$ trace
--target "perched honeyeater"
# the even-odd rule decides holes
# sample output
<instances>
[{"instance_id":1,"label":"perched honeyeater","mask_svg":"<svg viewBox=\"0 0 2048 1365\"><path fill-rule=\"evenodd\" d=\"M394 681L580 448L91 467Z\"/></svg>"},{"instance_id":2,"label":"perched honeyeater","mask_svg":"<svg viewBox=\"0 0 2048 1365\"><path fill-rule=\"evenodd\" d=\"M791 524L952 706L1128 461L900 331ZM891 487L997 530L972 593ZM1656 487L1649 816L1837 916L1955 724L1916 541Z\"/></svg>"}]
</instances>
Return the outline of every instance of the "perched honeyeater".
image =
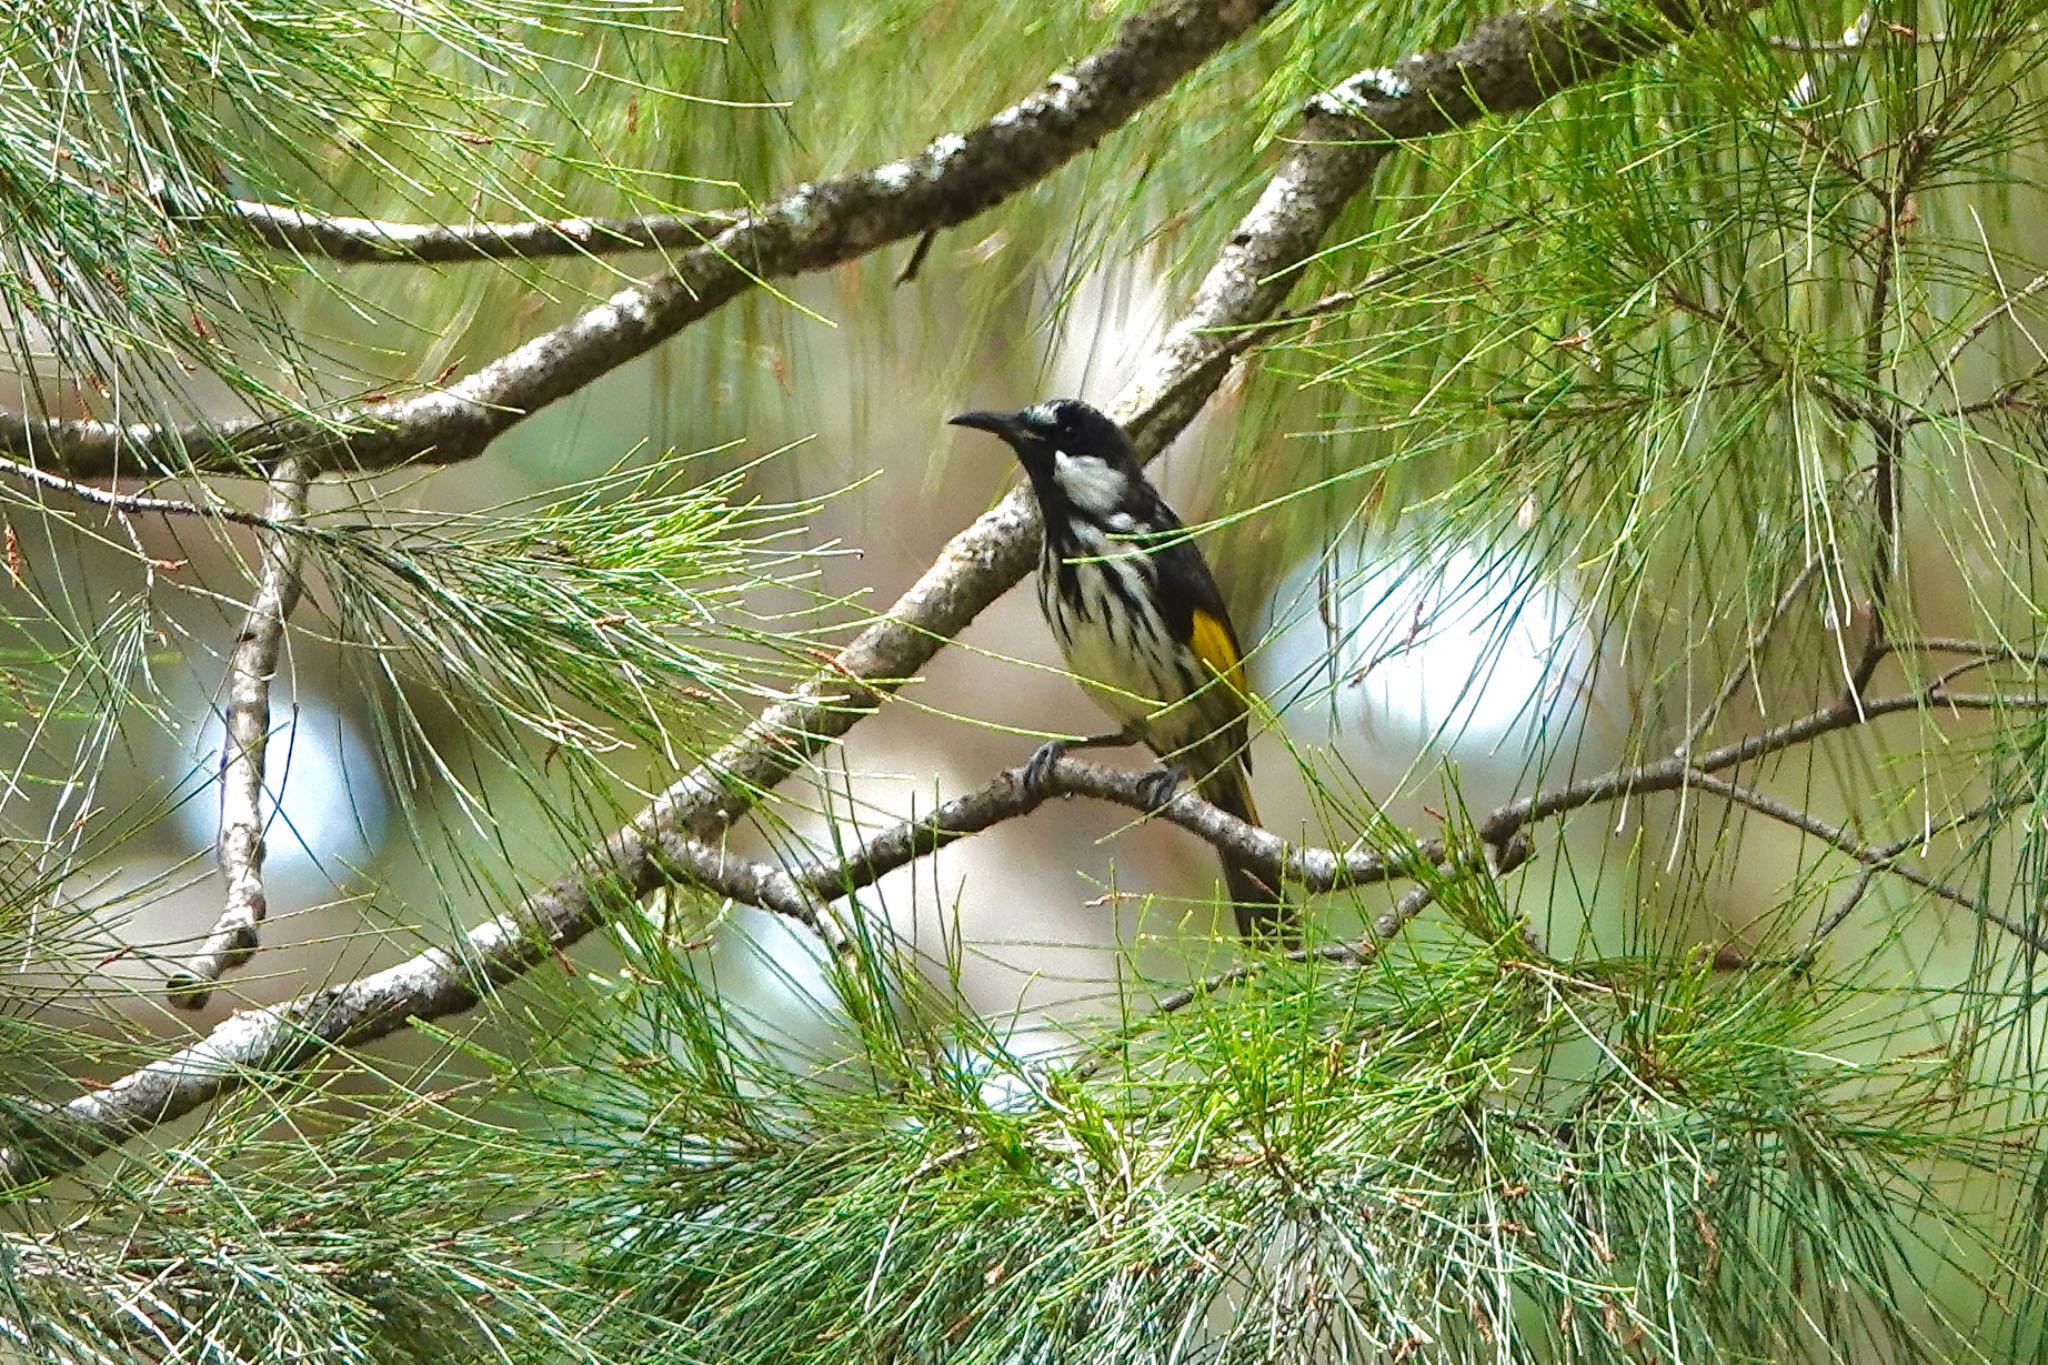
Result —
<instances>
[{"instance_id":1,"label":"perched honeyeater","mask_svg":"<svg viewBox=\"0 0 2048 1365\"><path fill-rule=\"evenodd\" d=\"M1143 742L1165 761L1157 798L1162 805L1184 774L1206 800L1250 823L1259 824L1248 783L1247 703L1240 644L1209 567L1177 517L1145 478L1127 438L1110 418L1076 399L1050 399L1014 413L968 412L950 422L995 433L1014 449L1043 515L1044 537L1038 577L1039 601L1071 671L1123 730L1082 743ZM1241 935L1285 934L1287 914L1283 899L1265 879L1223 857L1223 871ZM1054 742L1035 754L1026 775L1036 781L1068 746Z\"/></svg>"}]
</instances>

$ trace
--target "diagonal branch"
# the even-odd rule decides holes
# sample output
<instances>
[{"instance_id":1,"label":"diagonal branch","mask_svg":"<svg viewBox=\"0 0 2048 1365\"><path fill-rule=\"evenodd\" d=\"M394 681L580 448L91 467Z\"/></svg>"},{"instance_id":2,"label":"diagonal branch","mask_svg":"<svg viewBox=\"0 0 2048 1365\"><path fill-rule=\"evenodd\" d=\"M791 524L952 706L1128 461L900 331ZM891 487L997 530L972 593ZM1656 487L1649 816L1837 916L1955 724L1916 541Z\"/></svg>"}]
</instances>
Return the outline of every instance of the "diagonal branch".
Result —
<instances>
[{"instance_id":1,"label":"diagonal branch","mask_svg":"<svg viewBox=\"0 0 2048 1365\"><path fill-rule=\"evenodd\" d=\"M265 518L275 528L262 536L258 589L231 656L227 676L221 767L221 806L216 854L227 885L225 906L199 953L168 983L171 1002L187 1009L203 1008L221 975L246 963L259 946L259 926L269 910L261 873L266 850L264 796L271 722L271 687L278 665L286 622L302 593L303 540L290 533L305 514L310 481L299 461L287 458L273 475Z\"/></svg>"},{"instance_id":2,"label":"diagonal branch","mask_svg":"<svg viewBox=\"0 0 2048 1365\"><path fill-rule=\"evenodd\" d=\"M1266 15L1281 0L1165 0L1122 26L1114 42L975 129L938 138L915 156L842 177L803 185L677 256L669 271L639 282L442 389L320 414L173 426L0 416L0 451L76 477L98 477L139 466L235 471L289 454L304 458L310 472L383 468L412 462L451 463L473 458L506 430L650 349L767 279L816 271L867 255L885 245L966 221L1039 180L1085 151Z\"/></svg>"},{"instance_id":3,"label":"diagonal branch","mask_svg":"<svg viewBox=\"0 0 2048 1365\"><path fill-rule=\"evenodd\" d=\"M1018 491L955 537L882 619L862 632L821 673L670 787L632 822L514 909L390 969L227 1020L199 1042L50 1113L36 1134L0 1148L0 1184L69 1168L228 1092L300 1067L327 1047L372 1041L419 1021L456 1014L588 934L613 912L665 883L664 864L723 841L724 833L781 781L860 720L1025 573L1036 556L1039 528L1029 497ZM1207 401L1243 344L1232 337L1271 319L1340 213L1402 139L1444 132L1490 111L1526 109L1571 81L1602 75L1654 41L1641 27L1605 20L1592 8L1550 6L1488 22L1448 51L1407 58L1372 92L1356 79L1340 110L1313 106L1302 133L1197 289L1194 299L1111 408L1143 456L1155 456ZM846 259L869 218L857 215L828 237L796 232L798 214L788 199L767 214L781 225L774 234L750 221L720 235L721 244L753 231L778 264ZM980 208L1017 183L944 141L915 163L897 163L919 205L931 205L933 178L950 186L962 160L980 167L972 185ZM1002 116L968 143L983 150L1027 121L1062 149L1072 140L1050 107ZM1706 13L1674 6L1663 40L1752 10L1758 0L1725 0ZM877 193L873 173L841 182L813 210L837 220L842 196L856 203ZM1064 108L1104 73L1086 63L1035 101ZM1552 812L1528 807L1487 840L1503 847L1521 826ZM651 318L674 321L674 299L649 312L646 299L629 290L643 332ZM471 392L527 354L530 345L456 387ZM553 336L580 358L578 323ZM363 440L346 448L353 459L392 450ZM0 450L23 438L18 418L13 429L0 422ZM1042 165L1047 149L1031 146L1023 164ZM574 374L589 370L588 357L565 362ZM423 416L410 433L441 429ZM1257 18L1231 8L1241 28ZM114 443L100 453L109 464L121 448Z\"/></svg>"},{"instance_id":4,"label":"diagonal branch","mask_svg":"<svg viewBox=\"0 0 2048 1365\"><path fill-rule=\"evenodd\" d=\"M1741 690L1772 638L1822 567L1824 560L1811 558L1780 595L1771 613L1748 643L1742 656L1728 675L1720 689L1691 724L1678 750L1680 754L1686 753L1703 738L1728 702Z\"/></svg>"},{"instance_id":5,"label":"diagonal branch","mask_svg":"<svg viewBox=\"0 0 2048 1365\"><path fill-rule=\"evenodd\" d=\"M1867 846L1850 854L1863 866L1847 892L1833 909L1816 925L1808 945L1794 960L1810 964L1818 954L1820 944L1838 928L1855 908L1880 872L1888 871L1906 853L1931 843L1936 837L1973 824L1990 813L1992 804L1985 802L1937 823L1929 823L1908 835L1882 846Z\"/></svg>"},{"instance_id":6,"label":"diagonal branch","mask_svg":"<svg viewBox=\"0 0 2048 1365\"><path fill-rule=\"evenodd\" d=\"M1764 793L1699 772L1687 773L1684 784L1713 794L1817 838L1861 864L1868 872L1884 871L1962 907L2010 935L2036 953L2048 953L2048 940L2031 927L2000 913L1963 891L1899 861L1899 854L1930 837L1917 834L1901 845L1873 846L1858 839L1845 828L1828 823ZM1858 896L1866 883L1859 883L1853 893ZM1839 915L1826 926L1831 930L1839 920Z\"/></svg>"}]
</instances>

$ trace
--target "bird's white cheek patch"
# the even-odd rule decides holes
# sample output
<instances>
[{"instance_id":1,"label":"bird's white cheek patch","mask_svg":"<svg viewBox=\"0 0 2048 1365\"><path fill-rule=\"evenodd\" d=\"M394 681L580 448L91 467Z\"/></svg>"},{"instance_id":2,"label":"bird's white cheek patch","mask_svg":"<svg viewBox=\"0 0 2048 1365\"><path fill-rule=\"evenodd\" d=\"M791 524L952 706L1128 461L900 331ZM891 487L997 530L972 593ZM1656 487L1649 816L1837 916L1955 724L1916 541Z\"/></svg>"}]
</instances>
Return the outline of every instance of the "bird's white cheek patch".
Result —
<instances>
[{"instance_id":1,"label":"bird's white cheek patch","mask_svg":"<svg viewBox=\"0 0 2048 1365\"><path fill-rule=\"evenodd\" d=\"M1069 500L1082 510L1104 517L1119 507L1124 491L1124 476L1102 460L1089 456L1076 456L1057 450L1054 456L1054 476Z\"/></svg>"}]
</instances>

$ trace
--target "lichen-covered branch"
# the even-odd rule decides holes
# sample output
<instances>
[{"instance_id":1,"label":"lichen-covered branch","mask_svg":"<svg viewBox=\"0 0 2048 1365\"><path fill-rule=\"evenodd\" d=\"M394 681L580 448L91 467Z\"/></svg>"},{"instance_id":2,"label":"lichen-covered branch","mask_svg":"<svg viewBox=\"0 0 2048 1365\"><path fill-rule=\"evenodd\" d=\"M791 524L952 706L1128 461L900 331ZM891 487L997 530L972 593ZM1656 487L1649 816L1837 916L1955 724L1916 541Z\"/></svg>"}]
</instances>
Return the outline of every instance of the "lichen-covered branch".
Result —
<instances>
[{"instance_id":1,"label":"lichen-covered branch","mask_svg":"<svg viewBox=\"0 0 2048 1365\"><path fill-rule=\"evenodd\" d=\"M1041 89L968 132L940 137L914 156L846 176L800 186L675 257L668 271L641 281L443 388L317 415L172 426L0 416L0 451L73 477L96 477L143 468L239 470L292 455L314 472L385 468L413 462L450 463L473 458L504 431L647 351L767 279L816 271L867 255L883 246L964 222L1039 180L1086 150L1264 17L1280 0L1166 0L1124 24L1112 44L1050 79Z\"/></svg>"},{"instance_id":2,"label":"lichen-covered branch","mask_svg":"<svg viewBox=\"0 0 2048 1365\"><path fill-rule=\"evenodd\" d=\"M302 592L303 542L290 532L305 513L310 481L298 460L286 460L274 472L264 518L276 529L263 533L257 589L230 658L225 684L217 859L226 884L225 906L200 950L169 983L170 1000L183 1008L202 1009L221 975L246 963L260 945L259 927L269 912L262 873L266 849L264 797L271 729L271 693L287 622Z\"/></svg>"}]
</instances>

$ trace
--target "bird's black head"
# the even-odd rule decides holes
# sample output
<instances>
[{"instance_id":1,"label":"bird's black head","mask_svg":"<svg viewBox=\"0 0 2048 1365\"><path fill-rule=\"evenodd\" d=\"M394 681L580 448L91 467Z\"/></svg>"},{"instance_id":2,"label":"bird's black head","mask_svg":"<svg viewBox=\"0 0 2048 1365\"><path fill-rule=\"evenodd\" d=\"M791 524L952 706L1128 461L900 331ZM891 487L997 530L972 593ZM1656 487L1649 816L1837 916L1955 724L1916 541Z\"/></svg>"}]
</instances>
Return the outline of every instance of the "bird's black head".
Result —
<instances>
[{"instance_id":1,"label":"bird's black head","mask_svg":"<svg viewBox=\"0 0 2048 1365\"><path fill-rule=\"evenodd\" d=\"M1057 498L1099 518L1121 505L1128 485L1143 480L1131 444L1114 421L1090 405L1069 397L1045 400L1014 413L966 412L949 419L950 423L988 431L1000 437L1016 452L1041 500Z\"/></svg>"}]
</instances>

